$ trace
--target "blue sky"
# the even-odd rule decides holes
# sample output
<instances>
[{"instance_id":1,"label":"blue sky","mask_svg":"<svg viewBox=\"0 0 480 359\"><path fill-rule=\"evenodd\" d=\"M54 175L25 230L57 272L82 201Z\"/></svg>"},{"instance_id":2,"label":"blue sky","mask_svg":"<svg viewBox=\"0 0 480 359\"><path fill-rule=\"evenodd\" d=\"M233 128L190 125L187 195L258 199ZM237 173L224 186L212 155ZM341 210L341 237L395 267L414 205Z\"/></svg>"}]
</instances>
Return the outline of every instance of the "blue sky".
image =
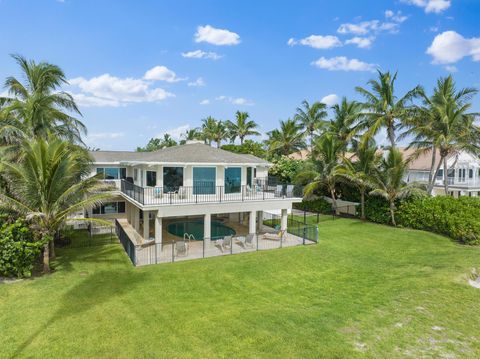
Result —
<instances>
[{"instance_id":1,"label":"blue sky","mask_svg":"<svg viewBox=\"0 0 480 359\"><path fill-rule=\"evenodd\" d=\"M402 93L420 83L430 91L437 78L453 72L459 86L480 86L480 29L477 24L480 13L480 0L307 1L178 1L0 0L0 78L18 74L18 69L8 54L17 53L38 61L43 60L62 66L72 84L67 88L77 99L89 130L87 144L104 149L128 150L144 144L151 138L169 132L176 136L185 129L199 126L201 119L209 115L222 119L232 119L236 110L248 111L264 133L278 125L278 120L291 117L302 100L324 100L331 103L341 96L360 99L353 89L374 76L375 69L398 71L398 92ZM474 106L479 109L477 96Z\"/></svg>"}]
</instances>

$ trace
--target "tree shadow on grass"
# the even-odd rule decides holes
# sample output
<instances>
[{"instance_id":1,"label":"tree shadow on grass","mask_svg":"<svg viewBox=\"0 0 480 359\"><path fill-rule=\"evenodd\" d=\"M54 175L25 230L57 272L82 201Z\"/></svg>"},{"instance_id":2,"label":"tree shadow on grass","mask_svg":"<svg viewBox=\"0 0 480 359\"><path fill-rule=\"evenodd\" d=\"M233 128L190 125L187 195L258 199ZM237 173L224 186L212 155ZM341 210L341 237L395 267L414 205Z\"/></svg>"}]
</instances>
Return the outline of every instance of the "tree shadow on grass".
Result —
<instances>
[{"instance_id":1,"label":"tree shadow on grass","mask_svg":"<svg viewBox=\"0 0 480 359\"><path fill-rule=\"evenodd\" d=\"M84 280L80 282L66 292L60 299L61 302L58 308L48 321L29 336L16 350L12 357L21 356L22 352L40 335L44 332L57 321L73 315L77 316L107 302L113 297L121 296L126 293L136 290L139 285L147 280L150 275L148 273L129 270L123 270L101 270L86 276Z\"/></svg>"}]
</instances>

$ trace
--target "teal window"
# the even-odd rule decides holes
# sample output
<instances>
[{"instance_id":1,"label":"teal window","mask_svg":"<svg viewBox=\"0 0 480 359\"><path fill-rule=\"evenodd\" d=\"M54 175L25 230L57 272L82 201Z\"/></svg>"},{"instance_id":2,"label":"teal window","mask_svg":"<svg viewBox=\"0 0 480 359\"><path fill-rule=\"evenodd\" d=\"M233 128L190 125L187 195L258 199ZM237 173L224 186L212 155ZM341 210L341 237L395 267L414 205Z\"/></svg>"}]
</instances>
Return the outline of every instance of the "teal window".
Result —
<instances>
[{"instance_id":1,"label":"teal window","mask_svg":"<svg viewBox=\"0 0 480 359\"><path fill-rule=\"evenodd\" d=\"M225 169L225 193L239 193L241 189L241 168L239 167L230 167Z\"/></svg>"},{"instance_id":2,"label":"teal window","mask_svg":"<svg viewBox=\"0 0 480 359\"><path fill-rule=\"evenodd\" d=\"M97 173L101 173L103 174L103 178L108 180L109 178L110 180L117 179L125 179L126 177L126 168L111 167L107 167L105 168L98 168L96 169Z\"/></svg>"},{"instance_id":3,"label":"teal window","mask_svg":"<svg viewBox=\"0 0 480 359\"><path fill-rule=\"evenodd\" d=\"M216 167L193 167L193 194L215 194L216 176Z\"/></svg>"},{"instance_id":4,"label":"teal window","mask_svg":"<svg viewBox=\"0 0 480 359\"><path fill-rule=\"evenodd\" d=\"M183 186L183 167L163 167L163 184L165 193L169 192L178 191L179 187Z\"/></svg>"}]
</instances>

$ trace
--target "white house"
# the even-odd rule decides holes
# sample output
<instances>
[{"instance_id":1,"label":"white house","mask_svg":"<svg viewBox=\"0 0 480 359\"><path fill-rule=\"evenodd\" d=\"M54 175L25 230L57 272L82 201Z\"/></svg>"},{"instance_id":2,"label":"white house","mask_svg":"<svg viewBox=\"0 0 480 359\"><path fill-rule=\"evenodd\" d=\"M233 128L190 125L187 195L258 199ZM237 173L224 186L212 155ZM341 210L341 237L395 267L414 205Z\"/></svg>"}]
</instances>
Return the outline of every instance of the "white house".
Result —
<instances>
[{"instance_id":1,"label":"white house","mask_svg":"<svg viewBox=\"0 0 480 359\"><path fill-rule=\"evenodd\" d=\"M288 211L294 202L301 202L301 192L291 185L269 185L267 176L270 163L254 156L234 153L193 141L184 145L167 148L153 152L99 151L90 152L95 161L92 175L102 173L105 179L115 185L116 197L110 202L89 211L87 216L108 219L116 219L117 228L134 246L124 244L127 251L136 251L135 257L136 264L142 264L140 250L154 243L156 263L161 251L173 251L173 247L165 249L169 243L182 240L185 236L191 239L202 240L203 252L210 250L215 252L215 246L219 247L219 241L230 235L236 236L242 241L252 242L252 238L262 232L263 211L277 211L281 213L280 232L287 233Z\"/></svg>"}]
</instances>

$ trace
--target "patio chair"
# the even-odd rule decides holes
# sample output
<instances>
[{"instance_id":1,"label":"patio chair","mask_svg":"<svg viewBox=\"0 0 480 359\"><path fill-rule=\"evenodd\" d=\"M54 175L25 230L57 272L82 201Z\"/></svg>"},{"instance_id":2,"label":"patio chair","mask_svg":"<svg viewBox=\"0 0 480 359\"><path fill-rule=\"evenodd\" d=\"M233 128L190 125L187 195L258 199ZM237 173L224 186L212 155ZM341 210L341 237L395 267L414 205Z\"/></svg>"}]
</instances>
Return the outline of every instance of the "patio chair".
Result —
<instances>
[{"instance_id":1,"label":"patio chair","mask_svg":"<svg viewBox=\"0 0 480 359\"><path fill-rule=\"evenodd\" d=\"M275 197L281 197L283 193L283 185L277 185L275 191Z\"/></svg>"},{"instance_id":2,"label":"patio chair","mask_svg":"<svg viewBox=\"0 0 480 359\"><path fill-rule=\"evenodd\" d=\"M183 186L179 186L178 190L177 194L178 192L178 198L181 199L185 199L186 197L186 190Z\"/></svg>"},{"instance_id":3,"label":"patio chair","mask_svg":"<svg viewBox=\"0 0 480 359\"><path fill-rule=\"evenodd\" d=\"M232 236L225 236L223 239L222 245L222 249L224 250L227 249L228 246L229 250L232 246Z\"/></svg>"},{"instance_id":4,"label":"patio chair","mask_svg":"<svg viewBox=\"0 0 480 359\"><path fill-rule=\"evenodd\" d=\"M254 245L254 234L249 234L245 237L245 241L244 243L246 247L253 247Z\"/></svg>"},{"instance_id":5,"label":"patio chair","mask_svg":"<svg viewBox=\"0 0 480 359\"><path fill-rule=\"evenodd\" d=\"M177 241L175 244L175 251L177 256L181 255L188 256L189 245L187 241L183 240L184 241Z\"/></svg>"},{"instance_id":6,"label":"patio chair","mask_svg":"<svg viewBox=\"0 0 480 359\"><path fill-rule=\"evenodd\" d=\"M287 185L286 190L286 197L289 198L293 197L294 185Z\"/></svg>"},{"instance_id":7,"label":"patio chair","mask_svg":"<svg viewBox=\"0 0 480 359\"><path fill-rule=\"evenodd\" d=\"M263 234L263 239L274 240L279 241L283 241L285 236L285 230L280 230L279 232L273 233L267 233Z\"/></svg>"},{"instance_id":8,"label":"patio chair","mask_svg":"<svg viewBox=\"0 0 480 359\"><path fill-rule=\"evenodd\" d=\"M154 193L154 197L157 198L162 198L162 189L159 187L155 187L153 191Z\"/></svg>"}]
</instances>

